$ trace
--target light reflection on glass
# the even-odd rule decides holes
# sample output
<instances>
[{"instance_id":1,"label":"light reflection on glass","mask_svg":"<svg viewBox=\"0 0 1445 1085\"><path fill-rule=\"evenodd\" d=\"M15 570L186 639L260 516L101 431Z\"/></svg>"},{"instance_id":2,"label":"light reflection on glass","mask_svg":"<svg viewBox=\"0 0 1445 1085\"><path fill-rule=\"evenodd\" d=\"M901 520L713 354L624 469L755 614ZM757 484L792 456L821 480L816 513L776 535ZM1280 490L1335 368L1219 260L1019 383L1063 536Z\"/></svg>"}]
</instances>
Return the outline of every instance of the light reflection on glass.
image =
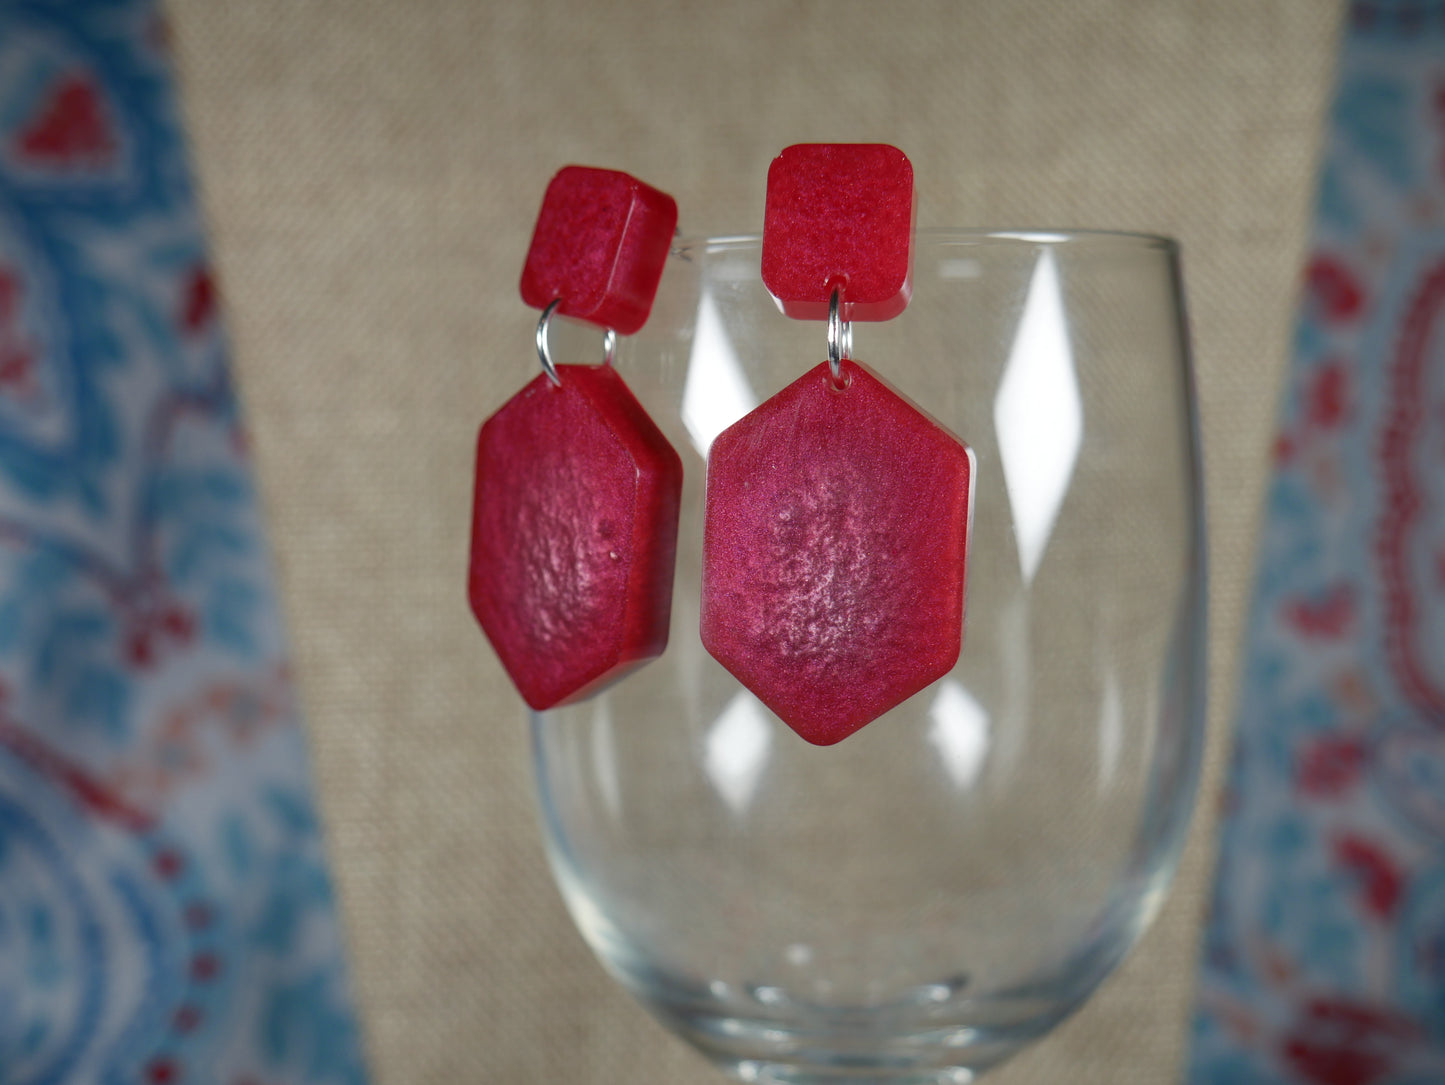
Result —
<instances>
[{"instance_id":1,"label":"light reflection on glass","mask_svg":"<svg viewBox=\"0 0 1445 1085\"><path fill-rule=\"evenodd\" d=\"M614 819L621 818L621 792L616 759L615 740L609 703L606 697L596 700L593 714L591 738L592 746L592 758L595 769L597 783L604 806Z\"/></svg>"},{"instance_id":2,"label":"light reflection on glass","mask_svg":"<svg viewBox=\"0 0 1445 1085\"><path fill-rule=\"evenodd\" d=\"M1018 240L1034 243L1066 243L1069 239L1067 234L1042 231L1031 231L1019 232L999 231L990 234L991 237Z\"/></svg>"},{"instance_id":3,"label":"light reflection on glass","mask_svg":"<svg viewBox=\"0 0 1445 1085\"><path fill-rule=\"evenodd\" d=\"M938 266L939 278L946 280L971 280L979 278L982 273L982 265L977 259L967 258L951 258L940 260Z\"/></svg>"},{"instance_id":4,"label":"light reflection on glass","mask_svg":"<svg viewBox=\"0 0 1445 1085\"><path fill-rule=\"evenodd\" d=\"M763 775L773 736L759 703L751 694L743 691L735 695L716 719L707 737L704 766L707 775L714 787L731 809L738 814L744 813L751 802Z\"/></svg>"},{"instance_id":5,"label":"light reflection on glass","mask_svg":"<svg viewBox=\"0 0 1445 1085\"><path fill-rule=\"evenodd\" d=\"M695 448L705 458L712 442L722 431L756 407L758 401L742 370L711 295L704 293L699 304L683 393L681 416Z\"/></svg>"},{"instance_id":6,"label":"light reflection on glass","mask_svg":"<svg viewBox=\"0 0 1445 1085\"><path fill-rule=\"evenodd\" d=\"M1004 478L1012 511L1022 576L1026 585L1033 581L1075 468L1082 440L1082 408L1055 257L1050 249L1043 249L1035 267L1016 335L994 405L994 417Z\"/></svg>"},{"instance_id":7,"label":"light reflection on glass","mask_svg":"<svg viewBox=\"0 0 1445 1085\"><path fill-rule=\"evenodd\" d=\"M1123 713L1121 693L1118 678L1112 669L1105 673L1099 720L1099 789L1101 794L1108 791L1117 772L1123 743Z\"/></svg>"},{"instance_id":8,"label":"light reflection on glass","mask_svg":"<svg viewBox=\"0 0 1445 1085\"><path fill-rule=\"evenodd\" d=\"M990 720L987 711L962 685L951 679L944 679L929 710L933 723L929 737L938 749L946 769L959 790L969 790L977 780L985 762L990 743Z\"/></svg>"}]
</instances>

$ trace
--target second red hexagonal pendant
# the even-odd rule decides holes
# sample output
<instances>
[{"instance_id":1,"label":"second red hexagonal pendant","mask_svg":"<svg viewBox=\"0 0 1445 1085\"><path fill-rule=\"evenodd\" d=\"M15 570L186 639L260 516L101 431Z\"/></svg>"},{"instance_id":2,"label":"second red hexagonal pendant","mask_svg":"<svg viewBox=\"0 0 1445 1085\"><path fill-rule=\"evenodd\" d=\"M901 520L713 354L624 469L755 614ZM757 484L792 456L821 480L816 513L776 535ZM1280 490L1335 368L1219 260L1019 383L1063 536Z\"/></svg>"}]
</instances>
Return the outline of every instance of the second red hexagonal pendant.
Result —
<instances>
[{"instance_id":1,"label":"second red hexagonal pendant","mask_svg":"<svg viewBox=\"0 0 1445 1085\"><path fill-rule=\"evenodd\" d=\"M721 434L711 447L708 466L701 632L707 650L805 740L820 745L834 744L949 672L960 654L972 460L968 448L861 365L848 360L840 366L845 387L836 387L827 362L818 366Z\"/></svg>"}]
</instances>

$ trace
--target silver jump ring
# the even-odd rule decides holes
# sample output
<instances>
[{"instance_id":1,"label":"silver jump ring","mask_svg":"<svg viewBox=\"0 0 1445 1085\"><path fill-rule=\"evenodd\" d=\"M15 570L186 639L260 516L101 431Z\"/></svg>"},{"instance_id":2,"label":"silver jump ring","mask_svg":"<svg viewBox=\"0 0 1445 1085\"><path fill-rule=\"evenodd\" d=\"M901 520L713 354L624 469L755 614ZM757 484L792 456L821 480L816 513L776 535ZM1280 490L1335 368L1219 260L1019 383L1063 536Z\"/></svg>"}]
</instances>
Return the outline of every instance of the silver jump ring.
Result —
<instances>
[{"instance_id":1,"label":"silver jump ring","mask_svg":"<svg viewBox=\"0 0 1445 1085\"><path fill-rule=\"evenodd\" d=\"M841 362L851 358L852 340L851 321L842 319L841 310L841 287L834 287L830 297L827 334L828 360L832 377L835 383L842 381Z\"/></svg>"},{"instance_id":2,"label":"silver jump ring","mask_svg":"<svg viewBox=\"0 0 1445 1085\"><path fill-rule=\"evenodd\" d=\"M536 333L536 348L543 371L554 385L560 387L561 383L557 368L551 357L548 334L551 320L562 299L556 298L546 306L538 322ZM603 365L611 365L615 355L617 337L614 329L608 328L605 332L603 346Z\"/></svg>"}]
</instances>

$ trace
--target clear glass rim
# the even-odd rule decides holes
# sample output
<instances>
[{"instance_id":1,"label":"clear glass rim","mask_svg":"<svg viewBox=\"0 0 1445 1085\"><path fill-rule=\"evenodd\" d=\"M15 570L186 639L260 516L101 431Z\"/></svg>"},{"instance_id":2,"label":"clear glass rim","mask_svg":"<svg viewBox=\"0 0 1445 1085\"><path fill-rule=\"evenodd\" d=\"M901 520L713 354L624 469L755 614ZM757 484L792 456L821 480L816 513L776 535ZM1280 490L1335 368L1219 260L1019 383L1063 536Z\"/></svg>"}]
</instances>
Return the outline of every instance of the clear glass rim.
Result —
<instances>
[{"instance_id":1,"label":"clear glass rim","mask_svg":"<svg viewBox=\"0 0 1445 1085\"><path fill-rule=\"evenodd\" d=\"M990 243L1017 244L1035 247L1096 247L1109 246L1177 252L1180 244L1175 239L1164 235L1119 230L1059 228L984 228L944 227L917 229L915 235L919 242L934 245L968 245ZM762 237L756 233L693 238L679 238L674 243L674 249L684 250L702 248L711 251L739 250L760 246Z\"/></svg>"}]
</instances>

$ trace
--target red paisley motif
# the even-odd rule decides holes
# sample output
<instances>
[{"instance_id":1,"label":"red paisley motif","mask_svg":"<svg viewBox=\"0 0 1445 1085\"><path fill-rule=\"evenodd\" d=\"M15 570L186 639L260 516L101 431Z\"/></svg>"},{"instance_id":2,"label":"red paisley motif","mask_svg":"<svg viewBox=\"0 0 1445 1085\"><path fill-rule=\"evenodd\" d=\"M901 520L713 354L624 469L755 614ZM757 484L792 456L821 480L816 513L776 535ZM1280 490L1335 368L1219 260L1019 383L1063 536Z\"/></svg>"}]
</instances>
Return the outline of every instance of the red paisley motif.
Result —
<instances>
[{"instance_id":1,"label":"red paisley motif","mask_svg":"<svg viewBox=\"0 0 1445 1085\"><path fill-rule=\"evenodd\" d=\"M113 162L117 149L117 143L102 107L100 93L92 80L83 73L71 73L58 80L45 104L33 121L18 133L17 146L22 156L52 167L79 168L103 167Z\"/></svg>"},{"instance_id":2,"label":"red paisley motif","mask_svg":"<svg viewBox=\"0 0 1445 1085\"><path fill-rule=\"evenodd\" d=\"M1445 301L1445 261L1425 275L1403 323L1391 375L1389 414L1383 432L1381 450L1384 509L1378 532L1377 551L1384 591L1386 649L1404 693L1431 716L1445 715L1445 692L1432 677L1420 641L1420 600L1410 572L1409 545L1412 533L1420 528L1427 500L1411 458L1428 420L1425 379L1430 343Z\"/></svg>"},{"instance_id":3,"label":"red paisley motif","mask_svg":"<svg viewBox=\"0 0 1445 1085\"><path fill-rule=\"evenodd\" d=\"M1303 1080L1320 1085L1375 1085L1394 1070L1402 1045L1418 1038L1421 1030L1412 1020L1386 1007L1337 998L1316 998L1301 1007L1300 1016L1282 1041L1281 1054L1284 1060Z\"/></svg>"}]
</instances>

